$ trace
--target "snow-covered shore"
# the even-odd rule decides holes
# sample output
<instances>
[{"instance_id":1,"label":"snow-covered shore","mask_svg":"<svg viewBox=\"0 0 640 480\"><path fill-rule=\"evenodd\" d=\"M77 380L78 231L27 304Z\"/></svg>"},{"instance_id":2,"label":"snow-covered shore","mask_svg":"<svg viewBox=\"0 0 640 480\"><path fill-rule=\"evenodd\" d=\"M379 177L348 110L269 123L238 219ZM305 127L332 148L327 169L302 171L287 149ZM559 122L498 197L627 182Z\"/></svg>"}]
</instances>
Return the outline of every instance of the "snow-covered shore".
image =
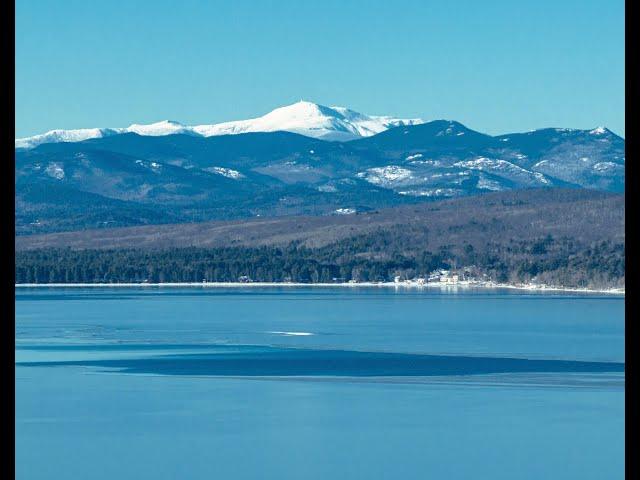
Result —
<instances>
[{"instance_id":1,"label":"snow-covered shore","mask_svg":"<svg viewBox=\"0 0 640 480\"><path fill-rule=\"evenodd\" d=\"M399 282L355 282L333 283L303 283L281 282L192 282L178 283L174 282L160 283L61 283L39 284L15 284L15 288L79 288L98 287L123 288L156 287L190 287L213 288L299 287L312 287L317 288L338 287L359 288L363 287L398 288L436 289L446 291L453 291L471 289L510 289L526 291L551 292L596 293L618 295L625 295L625 288L593 289L543 285L537 284L509 284L505 283L462 281L455 283L431 282L420 282L408 280Z\"/></svg>"}]
</instances>

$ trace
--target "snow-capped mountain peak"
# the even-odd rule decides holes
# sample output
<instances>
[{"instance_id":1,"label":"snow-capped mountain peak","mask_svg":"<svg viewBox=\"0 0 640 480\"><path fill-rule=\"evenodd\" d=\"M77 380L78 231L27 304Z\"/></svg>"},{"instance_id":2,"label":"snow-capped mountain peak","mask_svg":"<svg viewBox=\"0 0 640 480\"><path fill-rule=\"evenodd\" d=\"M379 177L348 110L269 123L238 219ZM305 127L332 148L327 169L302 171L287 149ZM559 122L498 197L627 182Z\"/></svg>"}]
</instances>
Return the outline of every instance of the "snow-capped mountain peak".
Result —
<instances>
[{"instance_id":1,"label":"snow-capped mountain peak","mask_svg":"<svg viewBox=\"0 0 640 480\"><path fill-rule=\"evenodd\" d=\"M330 107L302 100L293 104L277 108L262 116L253 119L220 123L222 124L195 126L194 130L204 136L258 132L288 131L311 137L329 140L346 141L379 133L393 126L424 123L423 119L399 119L391 117L370 116L342 107Z\"/></svg>"},{"instance_id":2,"label":"snow-capped mountain peak","mask_svg":"<svg viewBox=\"0 0 640 480\"><path fill-rule=\"evenodd\" d=\"M137 124L133 124L123 130L126 132L130 132L148 136L162 136L166 135L184 133L188 134L192 133L192 128L175 121L169 120L166 120L147 125Z\"/></svg>"},{"instance_id":3,"label":"snow-capped mountain peak","mask_svg":"<svg viewBox=\"0 0 640 480\"><path fill-rule=\"evenodd\" d=\"M64 130L58 129L49 131L45 133L37 135L31 137L15 139L15 149L26 149L33 148L41 144L48 143L73 142L78 142L89 139L96 138L100 138L119 133L119 129L99 128L89 128L85 129L78 129Z\"/></svg>"},{"instance_id":4,"label":"snow-capped mountain peak","mask_svg":"<svg viewBox=\"0 0 640 480\"><path fill-rule=\"evenodd\" d=\"M117 134L133 132L140 135L153 136L161 136L175 134L187 134L204 137L257 132L287 131L325 140L344 141L374 135L395 126L420 124L425 122L420 118L404 119L387 116L371 116L338 106L330 107L302 100L293 104L277 108L260 117L251 119L195 126L187 126L175 121L167 120L147 125L133 124L125 128L101 128L70 130L55 130L39 135L15 140L15 148L20 149L33 148L44 143L75 142Z\"/></svg>"},{"instance_id":5,"label":"snow-capped mountain peak","mask_svg":"<svg viewBox=\"0 0 640 480\"><path fill-rule=\"evenodd\" d=\"M281 107L276 108L262 117L262 118L274 121L303 121L324 116L334 116L336 112L332 109L312 102L301 100L295 103Z\"/></svg>"}]
</instances>

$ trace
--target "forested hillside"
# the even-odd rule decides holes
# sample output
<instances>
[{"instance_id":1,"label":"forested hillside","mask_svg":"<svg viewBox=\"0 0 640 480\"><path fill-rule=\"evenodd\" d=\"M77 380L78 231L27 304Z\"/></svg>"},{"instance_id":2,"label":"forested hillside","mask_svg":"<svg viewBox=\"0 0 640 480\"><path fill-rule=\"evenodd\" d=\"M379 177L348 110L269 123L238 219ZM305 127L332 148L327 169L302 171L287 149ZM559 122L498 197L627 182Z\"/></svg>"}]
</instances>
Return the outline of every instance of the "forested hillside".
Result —
<instances>
[{"instance_id":1,"label":"forested hillside","mask_svg":"<svg viewBox=\"0 0 640 480\"><path fill-rule=\"evenodd\" d=\"M367 214L335 217L296 217L247 222L218 222L207 225L181 225L112 230L114 236L100 236L101 231L16 238L16 283L117 282L187 282L244 280L278 282L390 281L398 275L405 279L423 276L436 269L465 269L470 276L504 282L536 281L541 283L580 287L618 287L624 285L625 269L624 196L583 190L536 190L503 193L383 210Z\"/></svg>"}]
</instances>

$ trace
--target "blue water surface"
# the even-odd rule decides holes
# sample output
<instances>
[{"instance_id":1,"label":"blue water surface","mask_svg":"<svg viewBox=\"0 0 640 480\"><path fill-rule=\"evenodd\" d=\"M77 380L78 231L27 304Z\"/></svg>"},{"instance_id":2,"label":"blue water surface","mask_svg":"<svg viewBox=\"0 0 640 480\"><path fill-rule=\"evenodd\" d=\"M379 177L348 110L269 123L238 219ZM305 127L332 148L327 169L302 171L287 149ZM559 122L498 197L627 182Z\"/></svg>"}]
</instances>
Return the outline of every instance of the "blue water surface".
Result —
<instances>
[{"instance_id":1,"label":"blue water surface","mask_svg":"<svg viewBox=\"0 0 640 480\"><path fill-rule=\"evenodd\" d=\"M622 297L479 290L435 291L376 288L148 288L16 289L16 479L86 478L104 479L317 478L391 478L592 479L624 477L624 301Z\"/></svg>"}]
</instances>

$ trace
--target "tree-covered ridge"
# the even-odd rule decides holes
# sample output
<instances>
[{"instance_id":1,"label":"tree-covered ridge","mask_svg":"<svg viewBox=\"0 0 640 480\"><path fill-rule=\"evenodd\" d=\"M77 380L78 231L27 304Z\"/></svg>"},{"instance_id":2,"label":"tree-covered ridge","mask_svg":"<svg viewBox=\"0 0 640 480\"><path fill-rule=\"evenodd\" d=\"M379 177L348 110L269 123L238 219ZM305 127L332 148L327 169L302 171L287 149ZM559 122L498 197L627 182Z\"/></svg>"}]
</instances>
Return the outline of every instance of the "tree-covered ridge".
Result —
<instances>
[{"instance_id":1,"label":"tree-covered ridge","mask_svg":"<svg viewBox=\"0 0 640 480\"><path fill-rule=\"evenodd\" d=\"M394 237L400 251L437 250L442 246L467 242L479 251L488 241L503 242L511 239L532 240L551 234L555 238L571 237L584 246L606 240L616 243L624 243L624 196L582 189L534 189L506 192L498 192L472 197L398 207L348 215L267 217L257 217L251 220L144 226L121 228L108 228L15 237L16 250L26 250L43 248L110 249L128 248L159 249L194 247L210 248L275 246L284 248L293 241L312 249L327 246L355 236L373 233Z\"/></svg>"}]
</instances>

